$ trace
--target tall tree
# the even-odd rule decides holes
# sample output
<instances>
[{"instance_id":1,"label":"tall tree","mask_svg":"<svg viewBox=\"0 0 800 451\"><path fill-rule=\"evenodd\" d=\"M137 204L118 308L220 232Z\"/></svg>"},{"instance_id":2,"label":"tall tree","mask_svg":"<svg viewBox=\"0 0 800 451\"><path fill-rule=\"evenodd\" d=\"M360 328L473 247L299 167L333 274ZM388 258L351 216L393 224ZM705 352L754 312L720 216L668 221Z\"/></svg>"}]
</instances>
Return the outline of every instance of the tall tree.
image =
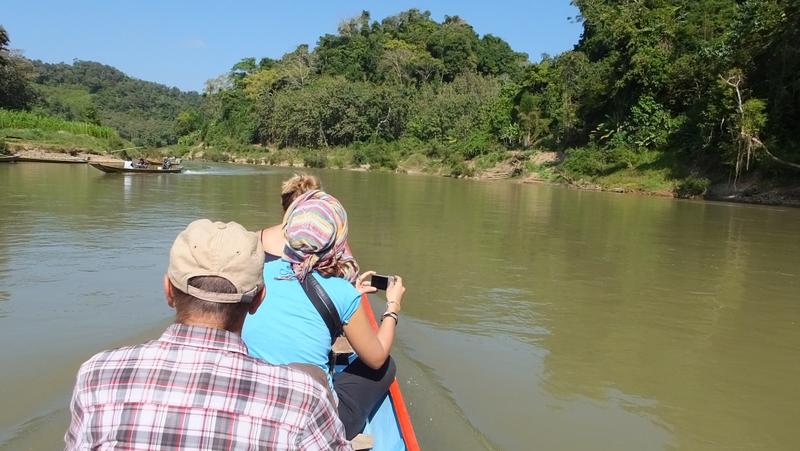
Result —
<instances>
[{"instance_id":1,"label":"tall tree","mask_svg":"<svg viewBox=\"0 0 800 451\"><path fill-rule=\"evenodd\" d=\"M472 27L456 16L447 17L444 24L431 34L427 44L428 49L433 56L441 60L444 66L443 77L446 81L452 81L457 76L463 73L476 71L478 59L479 40Z\"/></svg>"},{"instance_id":2,"label":"tall tree","mask_svg":"<svg viewBox=\"0 0 800 451\"><path fill-rule=\"evenodd\" d=\"M524 53L520 53L513 51L509 44L500 38L487 33L481 38L478 53L477 68L479 72L489 75L495 75L508 74L514 79L518 78L528 60L528 55Z\"/></svg>"},{"instance_id":3,"label":"tall tree","mask_svg":"<svg viewBox=\"0 0 800 451\"><path fill-rule=\"evenodd\" d=\"M10 38L4 27L0 24L0 108L17 109L29 109L35 97L35 93L31 87L30 82L33 77L33 69L30 63L18 54L8 48L10 42Z\"/></svg>"}]
</instances>

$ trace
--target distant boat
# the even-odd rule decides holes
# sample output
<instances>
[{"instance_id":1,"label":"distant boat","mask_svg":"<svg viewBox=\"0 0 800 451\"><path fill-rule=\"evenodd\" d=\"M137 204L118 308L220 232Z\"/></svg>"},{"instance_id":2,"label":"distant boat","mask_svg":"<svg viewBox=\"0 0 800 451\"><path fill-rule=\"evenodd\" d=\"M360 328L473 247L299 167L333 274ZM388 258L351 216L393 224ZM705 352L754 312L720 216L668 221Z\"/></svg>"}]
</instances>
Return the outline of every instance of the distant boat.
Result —
<instances>
[{"instance_id":1,"label":"distant boat","mask_svg":"<svg viewBox=\"0 0 800 451\"><path fill-rule=\"evenodd\" d=\"M168 169L160 169L160 167L154 168L125 168L121 166L117 166L90 162L89 165L97 169L106 173L176 173L180 173L185 169L182 167L175 167Z\"/></svg>"},{"instance_id":2,"label":"distant boat","mask_svg":"<svg viewBox=\"0 0 800 451\"><path fill-rule=\"evenodd\" d=\"M20 157L17 155L0 155L0 163L10 163L18 161Z\"/></svg>"}]
</instances>

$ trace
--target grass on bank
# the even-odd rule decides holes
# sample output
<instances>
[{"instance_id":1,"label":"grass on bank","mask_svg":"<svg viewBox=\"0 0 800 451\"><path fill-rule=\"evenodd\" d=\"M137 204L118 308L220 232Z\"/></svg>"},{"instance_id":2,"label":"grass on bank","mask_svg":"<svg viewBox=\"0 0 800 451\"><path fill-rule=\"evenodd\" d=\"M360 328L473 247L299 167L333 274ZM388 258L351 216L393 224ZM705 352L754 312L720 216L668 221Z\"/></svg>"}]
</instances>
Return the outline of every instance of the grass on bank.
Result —
<instances>
[{"instance_id":1,"label":"grass on bank","mask_svg":"<svg viewBox=\"0 0 800 451\"><path fill-rule=\"evenodd\" d=\"M78 150L93 153L103 153L130 146L130 144L120 138L111 140L80 134L75 134L65 131L58 131L34 129L0 128L0 139L4 140L9 148L30 147L35 147L54 152L65 152L73 150Z\"/></svg>"},{"instance_id":2,"label":"grass on bank","mask_svg":"<svg viewBox=\"0 0 800 451\"><path fill-rule=\"evenodd\" d=\"M69 121L57 117L41 115L24 111L13 111L0 109L0 129L36 129L44 131L62 131L70 133L74 135L86 135L114 143L123 144L122 140L114 129L109 127L83 122Z\"/></svg>"},{"instance_id":3,"label":"grass on bank","mask_svg":"<svg viewBox=\"0 0 800 451\"><path fill-rule=\"evenodd\" d=\"M9 147L21 147L33 146L52 151L62 151L81 150L90 152L101 153L130 146L129 142L123 140L113 128L82 122L70 121L55 117L42 115L24 111L12 111L0 109L0 139L4 140Z\"/></svg>"},{"instance_id":4,"label":"grass on bank","mask_svg":"<svg viewBox=\"0 0 800 451\"><path fill-rule=\"evenodd\" d=\"M709 180L702 177L694 176L676 160L674 155L668 152L652 151L635 152L628 149L617 149L609 151L590 146L585 148L567 150L565 161L559 166L560 174L567 182L579 185L583 183L595 185L603 189L630 192L661 193L674 193L682 197L690 197L703 194L710 184Z\"/></svg>"},{"instance_id":5,"label":"grass on bank","mask_svg":"<svg viewBox=\"0 0 800 451\"><path fill-rule=\"evenodd\" d=\"M677 186L678 181L670 178L670 169L656 169L638 170L635 168L626 168L608 175L598 177L594 180L604 189L615 190L621 190L627 192L673 192Z\"/></svg>"}]
</instances>

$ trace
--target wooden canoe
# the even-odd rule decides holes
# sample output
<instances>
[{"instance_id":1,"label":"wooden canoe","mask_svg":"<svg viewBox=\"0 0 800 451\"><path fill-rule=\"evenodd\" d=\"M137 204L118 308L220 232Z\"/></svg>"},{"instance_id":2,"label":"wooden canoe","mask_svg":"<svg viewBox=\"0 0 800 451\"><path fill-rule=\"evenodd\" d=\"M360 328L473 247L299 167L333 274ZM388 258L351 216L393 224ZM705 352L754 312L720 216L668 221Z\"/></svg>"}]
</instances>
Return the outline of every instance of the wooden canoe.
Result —
<instances>
[{"instance_id":1,"label":"wooden canoe","mask_svg":"<svg viewBox=\"0 0 800 451\"><path fill-rule=\"evenodd\" d=\"M21 162L27 162L50 163L75 164L84 164L88 161L84 159L56 159L25 157L20 157L18 161Z\"/></svg>"},{"instance_id":2,"label":"wooden canoe","mask_svg":"<svg viewBox=\"0 0 800 451\"><path fill-rule=\"evenodd\" d=\"M90 166L106 173L147 173L151 174L158 173L180 173L185 169L182 167L177 167L169 169L149 168L127 168L117 165L110 165L98 163L93 163L89 162Z\"/></svg>"},{"instance_id":3,"label":"wooden canoe","mask_svg":"<svg viewBox=\"0 0 800 451\"><path fill-rule=\"evenodd\" d=\"M377 451L419 451L420 447L417 441L413 425L397 380L394 380L390 386L389 392L369 417L363 433L371 438L373 443L372 450ZM379 329L366 295L361 296L361 306L375 331Z\"/></svg>"},{"instance_id":4,"label":"wooden canoe","mask_svg":"<svg viewBox=\"0 0 800 451\"><path fill-rule=\"evenodd\" d=\"M20 157L16 155L0 155L0 163L4 163L6 162L10 163L18 161Z\"/></svg>"}]
</instances>

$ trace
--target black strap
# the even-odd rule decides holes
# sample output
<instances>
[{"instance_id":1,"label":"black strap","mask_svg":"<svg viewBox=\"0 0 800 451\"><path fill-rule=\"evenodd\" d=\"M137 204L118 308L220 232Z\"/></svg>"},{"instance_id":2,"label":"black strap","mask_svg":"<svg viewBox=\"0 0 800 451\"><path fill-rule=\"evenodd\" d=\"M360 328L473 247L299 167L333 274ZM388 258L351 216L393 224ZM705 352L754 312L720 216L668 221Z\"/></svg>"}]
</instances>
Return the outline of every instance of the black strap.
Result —
<instances>
[{"instance_id":1,"label":"black strap","mask_svg":"<svg viewBox=\"0 0 800 451\"><path fill-rule=\"evenodd\" d=\"M329 330L331 337L331 345L335 342L337 337L341 335L343 331L342 323L339 314L327 293L312 274L308 274L301 283L301 285L307 296L318 311Z\"/></svg>"}]
</instances>

